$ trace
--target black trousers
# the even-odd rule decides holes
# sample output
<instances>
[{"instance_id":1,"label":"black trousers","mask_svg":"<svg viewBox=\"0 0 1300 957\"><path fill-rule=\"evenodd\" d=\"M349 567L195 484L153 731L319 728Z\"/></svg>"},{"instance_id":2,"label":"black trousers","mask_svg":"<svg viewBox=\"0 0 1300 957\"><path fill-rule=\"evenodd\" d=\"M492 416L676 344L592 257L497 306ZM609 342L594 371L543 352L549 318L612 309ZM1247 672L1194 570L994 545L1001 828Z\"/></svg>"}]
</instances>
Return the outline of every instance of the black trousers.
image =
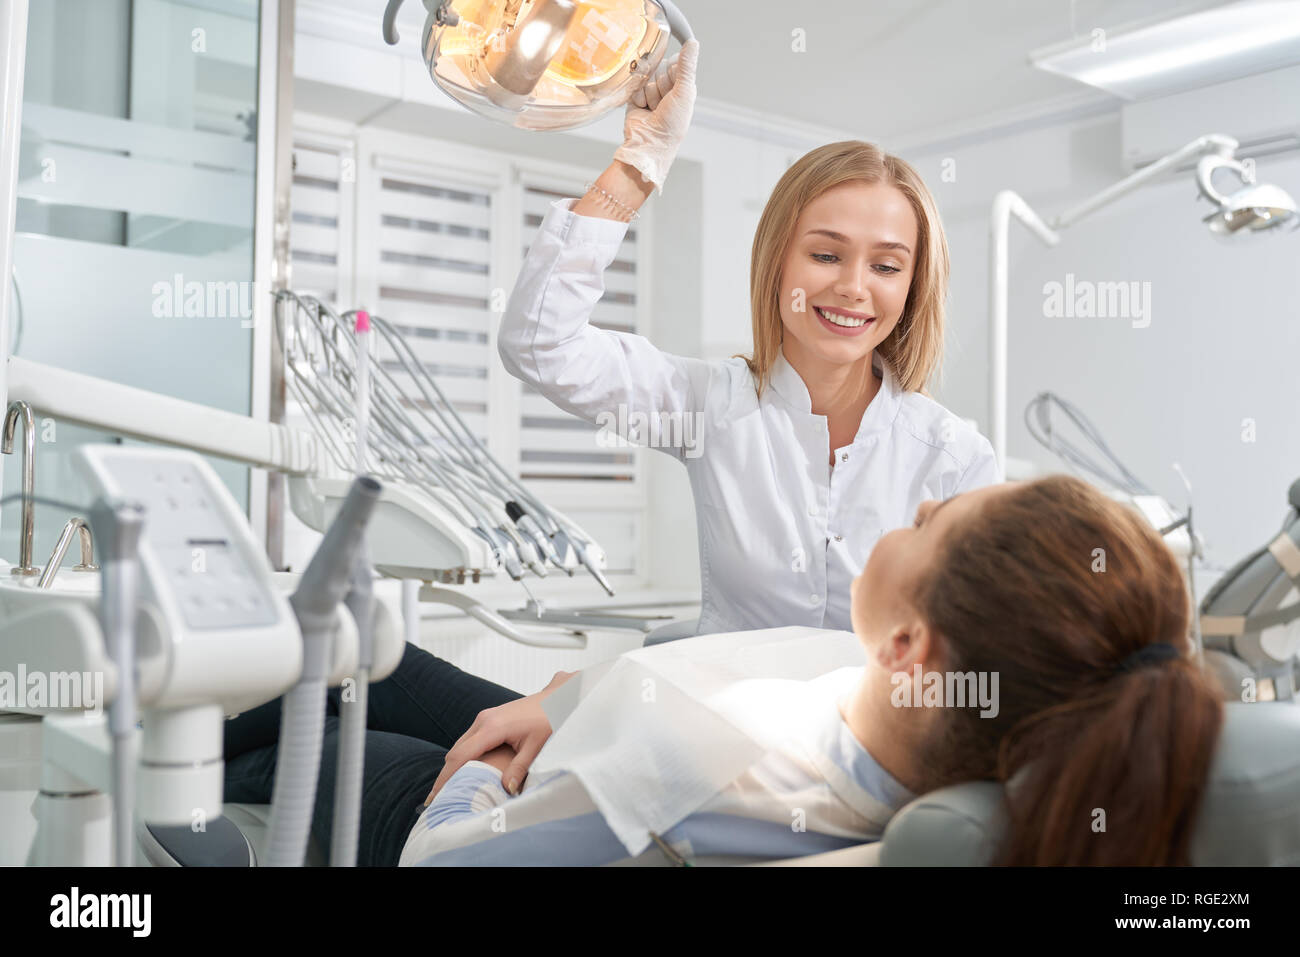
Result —
<instances>
[{"instance_id":1,"label":"black trousers","mask_svg":"<svg viewBox=\"0 0 1300 957\"><path fill-rule=\"evenodd\" d=\"M398 667L387 679L369 686L364 774L357 864L363 866L395 866L408 836L442 767L447 750L467 731L479 712L521 697L518 693L467 673L409 643ZM225 760L224 801L234 803L269 803L272 795L281 720L281 698L225 721L224 738ZM311 833L318 846L328 855L331 835L338 756L340 690L328 691L324 739Z\"/></svg>"}]
</instances>

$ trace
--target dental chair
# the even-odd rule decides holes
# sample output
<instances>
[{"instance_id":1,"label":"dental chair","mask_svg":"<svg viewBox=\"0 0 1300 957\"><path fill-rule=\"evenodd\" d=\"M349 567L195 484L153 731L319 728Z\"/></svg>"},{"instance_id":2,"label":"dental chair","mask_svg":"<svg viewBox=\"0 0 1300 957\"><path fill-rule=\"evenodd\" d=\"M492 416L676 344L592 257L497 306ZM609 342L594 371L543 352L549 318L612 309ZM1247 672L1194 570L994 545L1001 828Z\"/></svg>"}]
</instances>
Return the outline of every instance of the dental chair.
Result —
<instances>
[{"instance_id":1,"label":"dental chair","mask_svg":"<svg viewBox=\"0 0 1300 957\"><path fill-rule=\"evenodd\" d=\"M1191 847L1191 863L1195 866L1300 866L1300 707L1288 702L1246 703L1232 702L1225 704L1225 719ZM947 787L914 799L891 820L880 841L819 855L772 863L797 866L986 866L992 863L1007 825L1002 805L1003 785L981 780Z\"/></svg>"},{"instance_id":2,"label":"dental chair","mask_svg":"<svg viewBox=\"0 0 1300 957\"><path fill-rule=\"evenodd\" d=\"M1193 842L1190 862L1196 866L1300 866L1300 707L1290 702L1228 703ZM910 802L890 821L881 840L818 855L764 862L758 866L986 866L992 863L1006 826L1002 805L1003 785L989 781L973 781L933 791ZM262 857L269 821L270 805L225 804L224 814L246 838L252 864ZM313 840L306 862L310 867L328 863ZM172 863L159 856L152 863Z\"/></svg>"},{"instance_id":3,"label":"dental chair","mask_svg":"<svg viewBox=\"0 0 1300 957\"><path fill-rule=\"evenodd\" d=\"M256 867L266 862L272 805L227 803L222 806L222 817L209 823L207 832L195 835L188 826L160 827L142 823L137 827L136 834L142 863L152 866L171 867L191 866L212 867ZM304 865L312 867L329 865L328 858L313 836L308 842Z\"/></svg>"},{"instance_id":4,"label":"dental chair","mask_svg":"<svg viewBox=\"0 0 1300 957\"><path fill-rule=\"evenodd\" d=\"M1193 842L1191 861L1194 866L1300 866L1300 706L1275 703L1227 703L1225 720ZM880 841L822 854L764 863L760 866L986 866L991 864L1006 826L1002 807L1003 785L981 780L944 788L914 799L892 819ZM261 851L269 818L269 805L225 805L226 816L241 830L256 857ZM324 865L327 861L313 841L307 860L308 865Z\"/></svg>"}]
</instances>

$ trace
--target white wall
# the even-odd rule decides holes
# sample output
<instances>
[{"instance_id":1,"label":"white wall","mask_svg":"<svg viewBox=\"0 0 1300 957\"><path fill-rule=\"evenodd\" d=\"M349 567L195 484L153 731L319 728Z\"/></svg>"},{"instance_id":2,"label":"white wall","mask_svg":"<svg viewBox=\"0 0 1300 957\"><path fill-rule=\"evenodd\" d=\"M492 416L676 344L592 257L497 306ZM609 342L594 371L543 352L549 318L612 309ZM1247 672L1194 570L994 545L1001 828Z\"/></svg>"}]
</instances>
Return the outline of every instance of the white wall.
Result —
<instances>
[{"instance_id":1,"label":"white wall","mask_svg":"<svg viewBox=\"0 0 1300 957\"><path fill-rule=\"evenodd\" d=\"M1199 200L1189 172L1148 187L1066 229L1059 247L1048 249L1016 222L1012 228L1009 342L1008 454L1060 469L1060 464L1030 438L1023 424L1023 407L1039 391L1053 391L1082 408L1130 470L1181 509L1187 497L1171 464L1178 461L1192 483L1197 524L1207 539L1210 565L1224 567L1273 536L1286 509L1286 489L1300 474L1300 308L1300 231L1231 246L1214 239L1199 222L1211 207ZM951 247L950 343L940 400L987 426L988 219L992 198L1002 188L1013 188L1047 219L1122 177L1119 113L1055 124L969 146L907 153L937 196ZM1150 325L1138 329L1127 319L1045 318L1043 284L1064 281L1069 272L1078 280L1150 282ZM1257 177L1300 196L1300 158L1294 152L1257 160ZM943 182L940 164L949 157L955 162L955 182ZM1255 420L1256 442L1243 441L1243 422ZM1202 130L1238 135L1232 128Z\"/></svg>"}]
</instances>

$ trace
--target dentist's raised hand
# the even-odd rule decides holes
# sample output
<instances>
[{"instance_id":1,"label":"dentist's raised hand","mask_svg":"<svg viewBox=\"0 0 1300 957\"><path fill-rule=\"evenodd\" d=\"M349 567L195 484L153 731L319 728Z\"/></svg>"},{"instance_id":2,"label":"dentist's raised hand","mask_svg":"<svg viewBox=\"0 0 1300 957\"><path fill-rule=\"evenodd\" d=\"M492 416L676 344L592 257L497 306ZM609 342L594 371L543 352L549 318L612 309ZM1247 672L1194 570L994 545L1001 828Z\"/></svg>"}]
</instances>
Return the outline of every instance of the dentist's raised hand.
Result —
<instances>
[{"instance_id":1,"label":"dentist's raised hand","mask_svg":"<svg viewBox=\"0 0 1300 957\"><path fill-rule=\"evenodd\" d=\"M696 98L696 70L700 43L692 38L686 42L674 56L665 60L629 102L625 119L625 140L612 157L635 168L661 192L669 169L689 128Z\"/></svg>"},{"instance_id":2,"label":"dentist's raised hand","mask_svg":"<svg viewBox=\"0 0 1300 957\"><path fill-rule=\"evenodd\" d=\"M430 804L446 782L458 769L471 760L477 760L503 746L513 749L515 755L502 774L502 784L511 794L518 794L532 762L552 733L550 723L540 703L577 672L558 672L547 686L537 693L480 712L469 729L446 754L444 765L425 803Z\"/></svg>"}]
</instances>

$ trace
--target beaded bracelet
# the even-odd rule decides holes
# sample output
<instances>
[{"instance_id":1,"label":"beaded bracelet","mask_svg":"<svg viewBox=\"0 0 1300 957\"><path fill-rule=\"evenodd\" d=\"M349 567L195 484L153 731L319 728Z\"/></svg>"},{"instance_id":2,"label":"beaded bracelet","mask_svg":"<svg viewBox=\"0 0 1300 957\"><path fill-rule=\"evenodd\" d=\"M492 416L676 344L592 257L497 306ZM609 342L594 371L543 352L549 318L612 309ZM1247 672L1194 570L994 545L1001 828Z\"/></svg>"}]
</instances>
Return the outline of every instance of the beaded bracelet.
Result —
<instances>
[{"instance_id":1,"label":"beaded bracelet","mask_svg":"<svg viewBox=\"0 0 1300 957\"><path fill-rule=\"evenodd\" d=\"M585 190L589 192L594 190L604 196L608 203L612 204L620 212L629 215L627 222L632 222L639 218L639 212L624 204L602 188L598 186L593 182L589 182L585 184Z\"/></svg>"}]
</instances>

